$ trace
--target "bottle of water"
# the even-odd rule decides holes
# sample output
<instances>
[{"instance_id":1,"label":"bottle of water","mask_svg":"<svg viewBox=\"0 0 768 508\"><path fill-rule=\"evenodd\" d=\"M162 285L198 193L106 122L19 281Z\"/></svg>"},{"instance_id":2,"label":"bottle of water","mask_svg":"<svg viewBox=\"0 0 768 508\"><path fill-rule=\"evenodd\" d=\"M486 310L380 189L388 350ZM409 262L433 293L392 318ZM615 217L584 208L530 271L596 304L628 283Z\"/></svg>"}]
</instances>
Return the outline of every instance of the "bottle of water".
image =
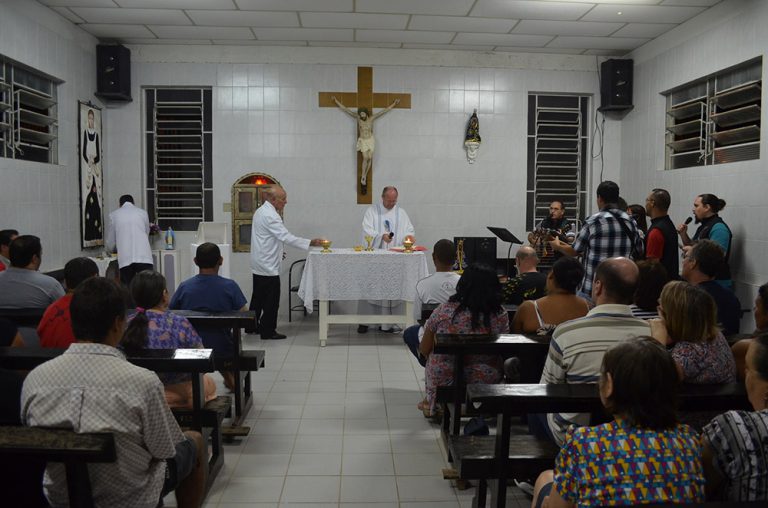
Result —
<instances>
[{"instance_id":1,"label":"bottle of water","mask_svg":"<svg viewBox=\"0 0 768 508\"><path fill-rule=\"evenodd\" d=\"M173 250L175 247L175 234L170 226L169 226L166 232L165 237L166 250Z\"/></svg>"}]
</instances>

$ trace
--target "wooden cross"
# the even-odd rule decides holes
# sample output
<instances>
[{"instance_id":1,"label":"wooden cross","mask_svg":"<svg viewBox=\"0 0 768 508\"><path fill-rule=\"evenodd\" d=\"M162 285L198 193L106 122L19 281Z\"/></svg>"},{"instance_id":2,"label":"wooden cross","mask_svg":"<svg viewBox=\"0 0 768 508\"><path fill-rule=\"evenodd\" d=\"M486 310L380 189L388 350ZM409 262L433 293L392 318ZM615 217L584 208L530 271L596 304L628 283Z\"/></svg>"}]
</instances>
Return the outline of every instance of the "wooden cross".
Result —
<instances>
[{"instance_id":1,"label":"wooden cross","mask_svg":"<svg viewBox=\"0 0 768 508\"><path fill-rule=\"evenodd\" d=\"M349 108L366 108L371 116L374 112L374 108L385 108L399 98L399 102L395 107L399 109L411 109L411 95L403 93L373 93L373 76L372 67L358 67L358 77L357 92L319 92L319 107L337 107L331 97L336 97L343 105ZM357 155L357 175L356 184L358 204L372 204L372 196L375 192L372 183L372 165L367 177L367 193L362 195L360 182L362 175L362 168L363 156L358 150Z\"/></svg>"}]
</instances>

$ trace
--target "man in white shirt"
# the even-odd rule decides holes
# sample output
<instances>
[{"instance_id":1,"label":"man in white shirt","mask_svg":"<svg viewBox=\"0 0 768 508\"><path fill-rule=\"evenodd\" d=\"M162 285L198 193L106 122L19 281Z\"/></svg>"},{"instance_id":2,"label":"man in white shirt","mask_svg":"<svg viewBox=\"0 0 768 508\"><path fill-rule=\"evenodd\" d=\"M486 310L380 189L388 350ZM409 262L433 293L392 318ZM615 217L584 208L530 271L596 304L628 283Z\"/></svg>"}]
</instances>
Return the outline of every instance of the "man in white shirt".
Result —
<instances>
[{"instance_id":1,"label":"man in white shirt","mask_svg":"<svg viewBox=\"0 0 768 508\"><path fill-rule=\"evenodd\" d=\"M421 320L422 304L439 304L446 303L455 293L457 284L461 276L451 270L456 260L456 250L453 242L446 239L441 239L434 245L432 257L436 271L435 273L418 281L416 285L417 298L414 305L415 320ZM418 348L424 332L423 326L416 325L406 328L403 334L404 343L424 367L426 361L419 353Z\"/></svg>"},{"instance_id":2,"label":"man in white shirt","mask_svg":"<svg viewBox=\"0 0 768 508\"><path fill-rule=\"evenodd\" d=\"M129 195L122 195L119 200L120 208L109 214L110 226L108 230L106 241L106 247L109 252L113 252L116 247L121 281L124 285L129 286L135 274L145 270L152 270L154 266L149 239L149 219L146 211L135 206L133 197Z\"/></svg>"},{"instance_id":3,"label":"man in white shirt","mask_svg":"<svg viewBox=\"0 0 768 508\"><path fill-rule=\"evenodd\" d=\"M264 190L263 194L266 201L256 211L253 216L251 238L251 255L250 260L253 282L253 292L249 308L256 313L256 328L262 340L286 339L286 336L276 331L277 318L280 296L280 284L279 273L283 256L284 243L305 251L311 246L319 246L323 238L317 238L310 240L294 236L286 229L280 215L287 202L287 194L282 187L275 185Z\"/></svg>"},{"instance_id":4,"label":"man in white shirt","mask_svg":"<svg viewBox=\"0 0 768 508\"><path fill-rule=\"evenodd\" d=\"M403 240L407 238L415 242L414 228L406 212L397 205L398 191L394 186L388 186L383 189L381 204L371 205L365 212L362 224L363 236L373 236L372 246L377 249L388 249L394 247L402 246ZM381 301L375 302L360 301L358 311L362 314L377 314L388 313L400 302ZM381 327L382 331L392 333L401 331L397 326L386 325ZM358 333L366 333L369 328L365 325L358 325Z\"/></svg>"}]
</instances>

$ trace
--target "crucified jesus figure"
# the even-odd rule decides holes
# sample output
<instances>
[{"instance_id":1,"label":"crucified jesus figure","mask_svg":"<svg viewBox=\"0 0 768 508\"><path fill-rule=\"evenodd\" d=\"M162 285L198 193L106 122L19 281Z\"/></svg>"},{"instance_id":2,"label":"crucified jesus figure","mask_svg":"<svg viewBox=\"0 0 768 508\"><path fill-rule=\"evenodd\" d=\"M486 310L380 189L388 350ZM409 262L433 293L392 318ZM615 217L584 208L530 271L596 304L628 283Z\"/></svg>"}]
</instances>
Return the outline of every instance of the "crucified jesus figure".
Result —
<instances>
[{"instance_id":1,"label":"crucified jesus figure","mask_svg":"<svg viewBox=\"0 0 768 508\"><path fill-rule=\"evenodd\" d=\"M373 154L375 147L375 143L372 130L373 126L373 121L377 118L388 112L400 103L400 99L396 99L388 106L384 109L369 116L367 108L360 108L356 114L352 109L346 107L333 96L332 99L338 108L357 119L359 135L356 146L356 150L361 152L363 158L362 163L362 172L360 181L361 189L361 194L367 194L367 177L371 167Z\"/></svg>"}]
</instances>

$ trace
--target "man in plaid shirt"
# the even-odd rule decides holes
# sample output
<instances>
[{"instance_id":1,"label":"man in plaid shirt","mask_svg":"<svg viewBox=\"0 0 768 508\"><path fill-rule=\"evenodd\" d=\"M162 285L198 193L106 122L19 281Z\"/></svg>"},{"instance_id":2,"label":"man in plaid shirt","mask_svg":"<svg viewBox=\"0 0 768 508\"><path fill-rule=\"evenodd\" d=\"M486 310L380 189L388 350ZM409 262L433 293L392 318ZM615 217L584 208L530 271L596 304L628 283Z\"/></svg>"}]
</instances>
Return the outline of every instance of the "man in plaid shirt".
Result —
<instances>
[{"instance_id":1,"label":"man in plaid shirt","mask_svg":"<svg viewBox=\"0 0 768 508\"><path fill-rule=\"evenodd\" d=\"M619 209L616 204L619 199L619 187L614 181L602 181L597 188L597 204L600 210L587 219L572 246L556 238L550 243L555 250L570 256L582 256L585 272L580 291L581 295L591 299L592 285L595 271L600 262L610 257L626 257L636 259L642 257L644 250L643 240L639 234L635 223L624 210Z\"/></svg>"}]
</instances>

